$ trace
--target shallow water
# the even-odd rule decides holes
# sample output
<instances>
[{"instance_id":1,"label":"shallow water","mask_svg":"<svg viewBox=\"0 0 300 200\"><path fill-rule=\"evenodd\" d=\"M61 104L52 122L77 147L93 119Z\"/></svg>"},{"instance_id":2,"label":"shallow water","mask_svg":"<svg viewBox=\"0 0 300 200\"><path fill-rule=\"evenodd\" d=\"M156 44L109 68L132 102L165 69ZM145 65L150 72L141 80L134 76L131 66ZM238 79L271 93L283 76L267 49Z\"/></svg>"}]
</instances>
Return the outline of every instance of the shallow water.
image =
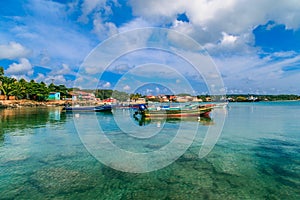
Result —
<instances>
[{"instance_id":1,"label":"shallow water","mask_svg":"<svg viewBox=\"0 0 300 200\"><path fill-rule=\"evenodd\" d=\"M300 102L261 102L257 103L230 103L227 109L226 119L221 136L212 150L208 155L201 159L198 155L209 127L218 126L217 112L211 114L212 120L199 121L193 119L180 121L176 120L154 120L142 124L133 120L126 121L109 114L96 113L73 115L60 112L58 108L36 109L0 110L0 199L300 199ZM99 162L96 155L84 145L83 136L95 134L100 127L108 139L116 146L127 151L147 153L156 151L167 145L178 133L179 127L183 127L184 134L196 132L192 145L187 145L190 138L186 135L180 139L180 144L189 146L186 151L176 161L161 169L146 173L129 173L113 169ZM123 159L128 167L136 161ZM112 159L117 158L112 151L106 154ZM104 150L105 143L101 143L98 152ZM138 131L139 135L134 135L133 129ZM81 124L87 125L82 129Z\"/></svg>"}]
</instances>

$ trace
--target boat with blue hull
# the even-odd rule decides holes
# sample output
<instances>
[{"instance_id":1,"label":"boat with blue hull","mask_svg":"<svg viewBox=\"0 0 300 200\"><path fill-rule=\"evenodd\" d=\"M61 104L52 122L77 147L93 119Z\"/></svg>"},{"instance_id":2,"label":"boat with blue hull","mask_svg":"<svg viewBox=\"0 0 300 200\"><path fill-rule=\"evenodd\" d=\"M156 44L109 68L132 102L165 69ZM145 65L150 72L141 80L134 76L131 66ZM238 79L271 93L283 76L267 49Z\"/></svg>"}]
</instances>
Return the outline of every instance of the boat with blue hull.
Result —
<instances>
[{"instance_id":1,"label":"boat with blue hull","mask_svg":"<svg viewBox=\"0 0 300 200\"><path fill-rule=\"evenodd\" d=\"M112 105L103 105L99 106L65 106L63 109L64 111L69 112L111 112L112 110Z\"/></svg>"}]
</instances>

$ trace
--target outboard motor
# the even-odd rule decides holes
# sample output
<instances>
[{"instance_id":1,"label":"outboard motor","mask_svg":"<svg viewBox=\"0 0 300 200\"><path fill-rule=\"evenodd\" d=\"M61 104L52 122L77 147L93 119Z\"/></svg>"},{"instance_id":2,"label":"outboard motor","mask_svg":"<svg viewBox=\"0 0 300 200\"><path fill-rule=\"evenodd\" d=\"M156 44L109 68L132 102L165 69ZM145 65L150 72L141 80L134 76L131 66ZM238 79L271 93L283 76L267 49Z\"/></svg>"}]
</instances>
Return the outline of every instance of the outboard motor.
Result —
<instances>
[{"instance_id":1,"label":"outboard motor","mask_svg":"<svg viewBox=\"0 0 300 200\"><path fill-rule=\"evenodd\" d=\"M139 111L143 112L143 110L144 112L147 108L145 104L140 104L139 107Z\"/></svg>"},{"instance_id":2,"label":"outboard motor","mask_svg":"<svg viewBox=\"0 0 300 200\"><path fill-rule=\"evenodd\" d=\"M139 104L138 106L138 110L133 114L133 118L137 121L139 121L139 125L143 125L145 120L145 112L147 109L146 105L144 104Z\"/></svg>"}]
</instances>

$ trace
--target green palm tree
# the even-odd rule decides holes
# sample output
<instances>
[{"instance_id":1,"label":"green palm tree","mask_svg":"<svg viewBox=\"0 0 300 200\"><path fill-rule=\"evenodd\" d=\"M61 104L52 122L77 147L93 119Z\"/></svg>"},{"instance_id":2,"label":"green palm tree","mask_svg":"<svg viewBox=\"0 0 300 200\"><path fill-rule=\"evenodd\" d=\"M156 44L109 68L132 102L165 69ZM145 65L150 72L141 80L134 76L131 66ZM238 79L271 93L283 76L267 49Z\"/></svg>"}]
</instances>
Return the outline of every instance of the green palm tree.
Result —
<instances>
[{"instance_id":1,"label":"green palm tree","mask_svg":"<svg viewBox=\"0 0 300 200\"><path fill-rule=\"evenodd\" d=\"M8 100L9 96L13 95L12 94L14 89L13 83L17 81L15 78L12 78L3 76L1 77L2 79L1 88L0 88L3 93L7 98Z\"/></svg>"},{"instance_id":2,"label":"green palm tree","mask_svg":"<svg viewBox=\"0 0 300 200\"><path fill-rule=\"evenodd\" d=\"M23 99L26 98L27 93L26 89L26 85L29 83L24 79L23 78L19 80L18 84L19 92L18 97L19 99Z\"/></svg>"},{"instance_id":3,"label":"green palm tree","mask_svg":"<svg viewBox=\"0 0 300 200\"><path fill-rule=\"evenodd\" d=\"M0 68L0 77L4 76L4 69L1 65Z\"/></svg>"}]
</instances>

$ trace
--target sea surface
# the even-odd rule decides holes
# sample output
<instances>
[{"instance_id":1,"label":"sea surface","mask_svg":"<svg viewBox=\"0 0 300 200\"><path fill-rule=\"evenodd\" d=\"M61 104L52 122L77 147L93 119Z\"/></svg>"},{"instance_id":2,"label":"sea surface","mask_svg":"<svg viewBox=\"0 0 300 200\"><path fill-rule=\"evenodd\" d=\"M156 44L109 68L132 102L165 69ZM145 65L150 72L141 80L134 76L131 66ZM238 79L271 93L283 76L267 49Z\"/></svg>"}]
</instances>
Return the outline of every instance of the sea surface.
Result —
<instances>
[{"instance_id":1,"label":"sea surface","mask_svg":"<svg viewBox=\"0 0 300 200\"><path fill-rule=\"evenodd\" d=\"M211 113L211 119L159 120L142 121L134 119L125 109L121 114L90 113L72 114L61 112L60 108L31 108L0 110L0 199L138 199L286 199L300 199L300 101L285 102L229 103L227 108L219 108ZM97 134L104 134L113 145L128 152L147 155L158 150L164 150L165 146L175 141L179 130L183 131L183 139L179 143L187 148L183 152L174 150L174 154L179 153L175 159L163 164L165 154L161 154L162 157L152 157L153 163L146 168L136 168L136 160L123 157L121 162L117 163L113 160L118 157L114 151L109 151L101 140L98 145ZM205 156L199 156L200 149L207 144L209 137L211 147ZM221 112L225 116L224 127L218 116ZM223 126L221 133L214 133L218 128ZM110 163L101 156L111 158ZM86 140L90 135L92 140ZM132 173L136 170L141 172Z\"/></svg>"}]
</instances>

